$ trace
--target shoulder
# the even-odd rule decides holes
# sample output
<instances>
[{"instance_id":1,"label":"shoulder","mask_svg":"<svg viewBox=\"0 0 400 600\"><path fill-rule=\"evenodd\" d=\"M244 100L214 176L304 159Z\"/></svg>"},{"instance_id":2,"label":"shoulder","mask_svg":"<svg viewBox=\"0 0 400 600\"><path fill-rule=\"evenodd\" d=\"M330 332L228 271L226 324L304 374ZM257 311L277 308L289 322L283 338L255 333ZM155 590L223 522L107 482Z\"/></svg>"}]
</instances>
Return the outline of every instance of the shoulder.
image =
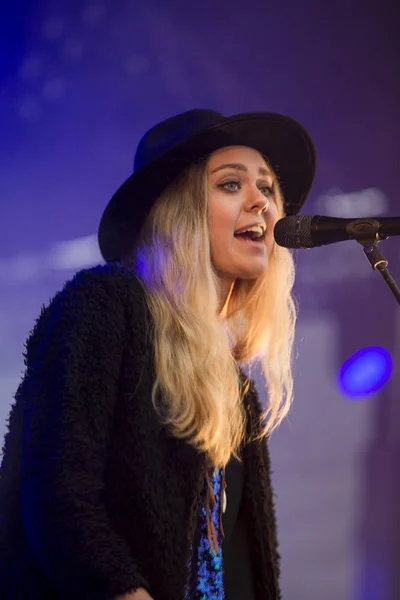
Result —
<instances>
[{"instance_id":1,"label":"shoulder","mask_svg":"<svg viewBox=\"0 0 400 600\"><path fill-rule=\"evenodd\" d=\"M133 272L119 263L108 264L100 265L78 271L73 277L65 283L63 287L57 294L54 299L58 297L65 298L76 295L91 298L95 300L100 299L102 295L110 300L126 301L131 299L138 300L144 297L143 289L139 280Z\"/></svg>"},{"instance_id":2,"label":"shoulder","mask_svg":"<svg viewBox=\"0 0 400 600\"><path fill-rule=\"evenodd\" d=\"M125 312L131 309L140 308L144 305L145 299L144 289L136 275L130 270L118 263L96 266L78 271L71 279L66 282L49 303L48 309L53 310L57 309L66 312L70 309L77 315L81 311L91 314L106 311L110 314Z\"/></svg>"},{"instance_id":3,"label":"shoulder","mask_svg":"<svg viewBox=\"0 0 400 600\"><path fill-rule=\"evenodd\" d=\"M41 311L27 340L25 358L29 359L48 336L52 338L58 337L64 340L91 338L101 339L106 338L110 339L122 335L126 328L127 320L142 321L146 311L145 296L144 291L140 282L133 272L118 263L101 265L79 271L56 293L47 306L43 306Z\"/></svg>"}]
</instances>

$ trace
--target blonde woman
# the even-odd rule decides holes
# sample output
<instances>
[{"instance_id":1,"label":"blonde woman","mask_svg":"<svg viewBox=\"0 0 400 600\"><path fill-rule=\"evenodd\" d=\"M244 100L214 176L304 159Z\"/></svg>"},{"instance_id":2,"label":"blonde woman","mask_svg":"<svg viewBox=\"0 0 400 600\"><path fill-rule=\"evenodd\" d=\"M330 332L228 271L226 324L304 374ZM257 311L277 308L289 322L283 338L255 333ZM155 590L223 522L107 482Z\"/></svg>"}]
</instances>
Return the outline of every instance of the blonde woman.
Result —
<instances>
[{"instance_id":1,"label":"blonde woman","mask_svg":"<svg viewBox=\"0 0 400 600\"><path fill-rule=\"evenodd\" d=\"M99 230L99 245L106 264L77 273L42 311L28 340L25 355L26 370L11 410L0 475L0 593L2 600L222 600L276 600L280 598L279 565L267 439L289 411L292 395L291 355L296 314L291 294L294 272L290 252L274 244L273 229L278 218L299 212L311 187L315 169L315 151L310 135L296 121L278 114L254 113L225 117L213 111L195 110L165 120L146 133L137 149L134 173L118 190L104 211ZM261 409L252 381L247 379L241 367L256 357L262 361L269 399L266 411Z\"/></svg>"}]
</instances>

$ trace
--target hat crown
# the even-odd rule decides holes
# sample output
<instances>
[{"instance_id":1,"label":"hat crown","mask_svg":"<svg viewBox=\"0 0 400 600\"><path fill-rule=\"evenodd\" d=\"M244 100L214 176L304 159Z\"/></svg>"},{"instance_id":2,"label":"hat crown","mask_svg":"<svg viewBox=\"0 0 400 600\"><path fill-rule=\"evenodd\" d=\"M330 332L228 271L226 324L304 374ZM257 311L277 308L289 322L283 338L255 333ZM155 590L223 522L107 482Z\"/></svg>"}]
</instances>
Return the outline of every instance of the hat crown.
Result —
<instances>
[{"instance_id":1,"label":"hat crown","mask_svg":"<svg viewBox=\"0 0 400 600\"><path fill-rule=\"evenodd\" d=\"M143 136L138 145L134 161L134 172L138 171L163 153L185 141L185 140L211 126L219 123L226 118L222 115L215 111L203 109L193 109L165 120L154 126Z\"/></svg>"}]
</instances>

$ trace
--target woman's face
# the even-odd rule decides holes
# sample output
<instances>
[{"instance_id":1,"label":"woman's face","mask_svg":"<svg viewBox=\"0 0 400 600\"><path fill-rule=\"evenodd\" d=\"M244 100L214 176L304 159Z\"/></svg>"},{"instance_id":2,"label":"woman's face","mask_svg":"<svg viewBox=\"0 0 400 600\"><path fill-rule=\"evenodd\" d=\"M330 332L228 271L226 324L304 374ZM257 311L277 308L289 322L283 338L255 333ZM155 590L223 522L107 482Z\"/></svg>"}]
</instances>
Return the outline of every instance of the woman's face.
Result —
<instances>
[{"instance_id":1,"label":"woman's face","mask_svg":"<svg viewBox=\"0 0 400 600\"><path fill-rule=\"evenodd\" d=\"M208 220L211 242L212 261L219 277L229 287L236 279L255 279L268 269L268 257L274 245L273 228L279 216L273 193L273 175L259 152L247 147L233 146L218 150L209 157L207 169L208 189ZM253 225L262 225L265 229L261 236L255 231L240 235L236 232L241 231ZM257 236L258 240L251 240Z\"/></svg>"}]
</instances>

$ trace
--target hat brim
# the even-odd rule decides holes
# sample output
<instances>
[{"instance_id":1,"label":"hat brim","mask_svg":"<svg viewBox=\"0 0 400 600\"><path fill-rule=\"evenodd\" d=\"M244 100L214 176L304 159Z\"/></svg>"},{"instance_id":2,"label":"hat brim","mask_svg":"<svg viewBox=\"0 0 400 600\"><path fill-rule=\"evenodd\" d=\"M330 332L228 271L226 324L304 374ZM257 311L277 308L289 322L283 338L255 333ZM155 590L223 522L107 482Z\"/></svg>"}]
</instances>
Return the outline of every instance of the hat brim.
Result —
<instances>
[{"instance_id":1,"label":"hat brim","mask_svg":"<svg viewBox=\"0 0 400 600\"><path fill-rule=\"evenodd\" d=\"M99 227L98 238L101 254L106 261L113 261L130 255L134 247L135 241L152 206L164 189L192 163L211 154L221 148L231 146L247 146L258 150L267 160L278 179L284 199L285 214L290 215L297 214L302 207L312 186L316 168L316 154L313 142L307 131L296 121L286 116L275 113L249 113L230 117L195 134L162 154L134 173L124 182L111 199L103 213Z\"/></svg>"}]
</instances>

